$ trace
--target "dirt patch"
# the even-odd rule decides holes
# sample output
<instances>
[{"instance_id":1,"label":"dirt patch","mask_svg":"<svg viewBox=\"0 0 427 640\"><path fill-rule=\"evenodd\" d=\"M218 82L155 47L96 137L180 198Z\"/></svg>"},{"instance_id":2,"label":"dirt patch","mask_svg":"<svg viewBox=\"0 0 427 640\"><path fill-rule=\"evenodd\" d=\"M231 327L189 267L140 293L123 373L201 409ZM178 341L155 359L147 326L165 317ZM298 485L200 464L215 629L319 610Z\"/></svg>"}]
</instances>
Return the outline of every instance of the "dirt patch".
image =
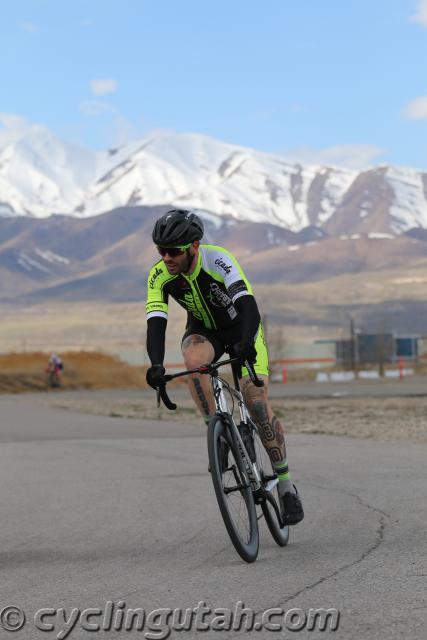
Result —
<instances>
[{"instance_id":1,"label":"dirt patch","mask_svg":"<svg viewBox=\"0 0 427 640\"><path fill-rule=\"evenodd\" d=\"M283 420L285 428L288 432L303 433L314 433L349 436L359 438L368 438L385 441L394 440L402 440L416 442L427 442L427 397L371 398L365 398L287 400L273 403L279 418Z\"/></svg>"},{"instance_id":2,"label":"dirt patch","mask_svg":"<svg viewBox=\"0 0 427 640\"><path fill-rule=\"evenodd\" d=\"M427 442L427 397L403 397L401 398L351 398L297 399L273 400L272 405L276 414L282 422L287 433L310 433L373 439L381 441L400 440L415 442ZM118 399L75 400L58 398L54 402L54 406L70 410L101 415L142 419L176 421L202 425L202 420L190 399L181 399L179 408L173 412L162 407L157 409L153 399L148 398L136 403Z\"/></svg>"},{"instance_id":3,"label":"dirt patch","mask_svg":"<svg viewBox=\"0 0 427 640\"><path fill-rule=\"evenodd\" d=\"M98 352L79 351L60 353L64 366L64 370L61 376L61 387L65 389L94 389L135 388L139 389L147 386L145 379L145 368L141 367L131 366L116 357ZM4 355L0 355L0 393L19 393L27 391L48 390L49 388L46 371L49 354L41 352L34 352L30 353L11 353Z\"/></svg>"}]
</instances>

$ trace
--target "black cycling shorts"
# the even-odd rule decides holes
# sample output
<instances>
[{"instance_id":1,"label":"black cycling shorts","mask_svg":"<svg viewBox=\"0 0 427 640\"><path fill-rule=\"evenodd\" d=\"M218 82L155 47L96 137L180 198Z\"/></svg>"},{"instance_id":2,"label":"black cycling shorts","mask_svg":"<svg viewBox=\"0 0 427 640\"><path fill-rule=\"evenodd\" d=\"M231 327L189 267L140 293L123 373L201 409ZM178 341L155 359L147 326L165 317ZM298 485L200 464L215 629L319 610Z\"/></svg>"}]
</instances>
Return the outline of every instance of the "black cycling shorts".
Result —
<instances>
[{"instance_id":1,"label":"black cycling shorts","mask_svg":"<svg viewBox=\"0 0 427 640\"><path fill-rule=\"evenodd\" d=\"M193 321L187 324L186 330L182 339L182 343L189 335L201 335L207 338L212 345L215 353L214 360L217 361L226 352L233 356L232 346L242 339L242 329L240 324L228 329L215 331L208 329L201 323ZM268 356L262 323L260 323L255 342L255 346L257 353L257 359L254 365L255 372L260 375L269 375L268 360ZM245 366L242 369L242 375L248 375Z\"/></svg>"}]
</instances>

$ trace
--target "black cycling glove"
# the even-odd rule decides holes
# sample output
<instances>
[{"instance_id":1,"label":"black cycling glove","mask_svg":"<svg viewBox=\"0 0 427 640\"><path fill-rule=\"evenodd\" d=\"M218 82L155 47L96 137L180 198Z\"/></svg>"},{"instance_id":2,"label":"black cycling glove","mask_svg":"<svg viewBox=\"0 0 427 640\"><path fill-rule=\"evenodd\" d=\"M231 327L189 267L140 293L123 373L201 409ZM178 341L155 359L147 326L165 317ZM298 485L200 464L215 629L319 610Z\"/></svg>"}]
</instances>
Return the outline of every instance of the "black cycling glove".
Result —
<instances>
[{"instance_id":1,"label":"black cycling glove","mask_svg":"<svg viewBox=\"0 0 427 640\"><path fill-rule=\"evenodd\" d=\"M165 384L163 377L165 373L165 369L162 365L156 364L158 365L153 365L147 370L146 375L146 380L149 386L150 386L154 389Z\"/></svg>"},{"instance_id":2,"label":"black cycling glove","mask_svg":"<svg viewBox=\"0 0 427 640\"><path fill-rule=\"evenodd\" d=\"M253 342L242 340L233 346L233 350L236 357L239 361L239 364L243 365L247 361L253 364L257 358L257 353Z\"/></svg>"}]
</instances>

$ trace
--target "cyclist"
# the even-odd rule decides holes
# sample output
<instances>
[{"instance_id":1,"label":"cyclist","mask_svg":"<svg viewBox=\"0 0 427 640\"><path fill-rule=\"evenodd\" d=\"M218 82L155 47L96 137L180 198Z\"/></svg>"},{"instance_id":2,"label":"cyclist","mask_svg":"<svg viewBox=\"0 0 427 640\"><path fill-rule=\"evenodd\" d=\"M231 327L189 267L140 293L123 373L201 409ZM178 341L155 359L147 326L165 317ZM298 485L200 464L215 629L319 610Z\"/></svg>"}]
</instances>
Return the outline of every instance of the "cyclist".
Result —
<instances>
[{"instance_id":1,"label":"cyclist","mask_svg":"<svg viewBox=\"0 0 427 640\"><path fill-rule=\"evenodd\" d=\"M58 372L63 370L63 364L61 358L56 353L52 353L49 359L48 363L48 367L49 369L53 369Z\"/></svg>"},{"instance_id":2,"label":"cyclist","mask_svg":"<svg viewBox=\"0 0 427 640\"><path fill-rule=\"evenodd\" d=\"M237 260L231 253L222 247L200 243L204 233L203 223L197 215L187 210L172 209L155 222L152 238L161 256L149 272L147 290L147 351L152 365L147 371L147 383L153 388L163 385L166 325L167 326L169 295L187 310L188 318L181 348L186 368L191 369L219 359L226 349L241 365L241 385L243 394L252 418L257 425L262 440L278 477L283 516L286 524L298 524L304 517L301 501L289 472L283 427L273 412L268 401L268 356L261 319L251 286ZM215 405L211 385L207 376L193 374L188 382L191 394L207 425L215 412ZM256 387L251 381L243 364L247 360L252 363L257 374L264 382L264 387Z\"/></svg>"},{"instance_id":3,"label":"cyclist","mask_svg":"<svg viewBox=\"0 0 427 640\"><path fill-rule=\"evenodd\" d=\"M46 369L51 386L60 386L61 382L61 374L63 370L63 363L60 357L56 353L52 353L49 359Z\"/></svg>"}]
</instances>

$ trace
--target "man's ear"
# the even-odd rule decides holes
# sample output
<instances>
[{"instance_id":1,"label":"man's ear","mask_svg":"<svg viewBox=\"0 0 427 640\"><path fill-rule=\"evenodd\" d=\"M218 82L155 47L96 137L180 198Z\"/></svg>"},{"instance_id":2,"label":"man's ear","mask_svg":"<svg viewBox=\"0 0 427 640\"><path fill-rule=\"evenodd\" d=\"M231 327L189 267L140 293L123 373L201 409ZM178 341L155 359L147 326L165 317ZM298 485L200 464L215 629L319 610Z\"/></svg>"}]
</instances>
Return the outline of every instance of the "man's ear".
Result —
<instances>
[{"instance_id":1,"label":"man's ear","mask_svg":"<svg viewBox=\"0 0 427 640\"><path fill-rule=\"evenodd\" d=\"M192 246L196 249L198 249L200 245L200 241L199 240L195 240L194 242L193 240Z\"/></svg>"}]
</instances>

